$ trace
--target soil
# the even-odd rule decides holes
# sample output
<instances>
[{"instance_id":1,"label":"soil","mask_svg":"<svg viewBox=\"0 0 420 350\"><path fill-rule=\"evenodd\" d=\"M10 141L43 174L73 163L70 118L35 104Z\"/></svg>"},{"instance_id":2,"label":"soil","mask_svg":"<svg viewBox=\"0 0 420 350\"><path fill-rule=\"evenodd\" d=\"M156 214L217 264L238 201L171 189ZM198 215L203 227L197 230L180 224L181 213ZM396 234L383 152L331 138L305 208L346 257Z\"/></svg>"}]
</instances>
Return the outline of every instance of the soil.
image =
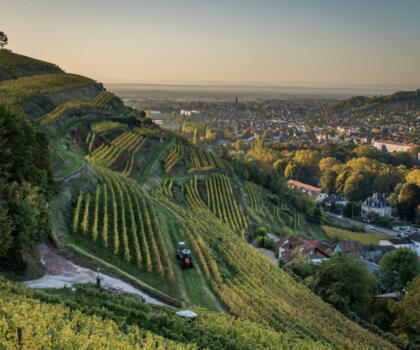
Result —
<instances>
[{"instance_id":1,"label":"soil","mask_svg":"<svg viewBox=\"0 0 420 350\"><path fill-rule=\"evenodd\" d=\"M75 284L88 283L96 283L98 272L75 264L61 255L57 249L51 247L45 243L38 246L41 260L45 267L46 271L45 275L41 279L23 282L31 288L56 288L71 287ZM109 288L124 293L129 293L143 299L148 303L158 305L167 305L141 291L135 288L129 284L116 278L103 274L99 272L99 276L101 281L101 286L106 289Z\"/></svg>"}]
</instances>

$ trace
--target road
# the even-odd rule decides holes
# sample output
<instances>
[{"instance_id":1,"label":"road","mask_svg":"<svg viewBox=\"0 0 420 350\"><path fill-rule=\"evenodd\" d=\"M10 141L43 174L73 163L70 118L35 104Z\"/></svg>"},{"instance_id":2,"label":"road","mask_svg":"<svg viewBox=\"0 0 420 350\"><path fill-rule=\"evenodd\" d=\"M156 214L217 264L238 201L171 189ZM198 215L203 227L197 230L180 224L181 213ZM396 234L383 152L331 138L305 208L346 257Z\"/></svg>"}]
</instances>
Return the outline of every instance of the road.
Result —
<instances>
[{"instance_id":1,"label":"road","mask_svg":"<svg viewBox=\"0 0 420 350\"><path fill-rule=\"evenodd\" d=\"M96 283L97 272L77 265L61 256L52 248L45 244L41 244L38 248L40 253L41 260L46 268L46 273L41 279L23 282L31 288L62 288L66 286L70 287L75 284L86 283ZM101 273L100 275L101 281L101 286L115 289L125 293L130 293L142 298L148 303L158 305L167 305L159 301L145 293L135 288L129 284L118 279Z\"/></svg>"},{"instance_id":2,"label":"road","mask_svg":"<svg viewBox=\"0 0 420 350\"><path fill-rule=\"evenodd\" d=\"M343 217L332 213L326 212L329 216L336 218L338 220L352 224L359 225L364 225L365 229L367 233L377 234L382 233L388 234L394 236L396 236L401 233L395 230L389 229L374 225L368 224L367 224L363 222L348 218ZM369 226L373 226L373 229L370 229Z\"/></svg>"}]
</instances>

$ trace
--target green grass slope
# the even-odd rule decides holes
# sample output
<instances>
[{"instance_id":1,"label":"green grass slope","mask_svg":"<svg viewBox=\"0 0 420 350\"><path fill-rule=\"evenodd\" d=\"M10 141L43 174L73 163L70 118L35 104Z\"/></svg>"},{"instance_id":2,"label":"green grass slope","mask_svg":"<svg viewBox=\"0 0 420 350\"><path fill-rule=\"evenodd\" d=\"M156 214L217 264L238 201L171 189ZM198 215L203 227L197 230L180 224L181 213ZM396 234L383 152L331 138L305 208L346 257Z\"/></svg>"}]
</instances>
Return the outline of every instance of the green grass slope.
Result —
<instances>
[{"instance_id":1,"label":"green grass slope","mask_svg":"<svg viewBox=\"0 0 420 350\"><path fill-rule=\"evenodd\" d=\"M46 62L22 55L16 54L11 51L3 48L0 52L0 81L14 79L25 76L37 75L44 74L52 74L63 73L63 71L57 66L53 64Z\"/></svg>"}]
</instances>

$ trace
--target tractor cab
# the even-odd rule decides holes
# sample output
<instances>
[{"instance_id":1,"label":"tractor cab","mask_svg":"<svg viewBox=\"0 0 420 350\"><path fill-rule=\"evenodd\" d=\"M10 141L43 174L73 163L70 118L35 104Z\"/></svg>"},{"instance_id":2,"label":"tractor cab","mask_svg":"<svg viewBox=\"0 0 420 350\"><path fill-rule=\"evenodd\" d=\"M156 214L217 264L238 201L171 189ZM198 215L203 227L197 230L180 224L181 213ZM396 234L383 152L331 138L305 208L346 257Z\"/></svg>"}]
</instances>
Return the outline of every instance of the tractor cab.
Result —
<instances>
[{"instance_id":1,"label":"tractor cab","mask_svg":"<svg viewBox=\"0 0 420 350\"><path fill-rule=\"evenodd\" d=\"M182 268L192 268L193 266L192 256L190 250L185 249L185 243L183 242L179 242L176 256L179 261Z\"/></svg>"}]
</instances>

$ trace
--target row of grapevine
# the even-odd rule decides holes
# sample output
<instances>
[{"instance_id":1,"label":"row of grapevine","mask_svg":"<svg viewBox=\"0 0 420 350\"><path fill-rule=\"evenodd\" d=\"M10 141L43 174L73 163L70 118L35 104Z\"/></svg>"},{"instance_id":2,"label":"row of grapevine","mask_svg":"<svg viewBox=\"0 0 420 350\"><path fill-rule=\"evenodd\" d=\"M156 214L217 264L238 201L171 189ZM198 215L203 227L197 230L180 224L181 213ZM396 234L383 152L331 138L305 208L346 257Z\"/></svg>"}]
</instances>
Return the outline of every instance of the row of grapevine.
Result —
<instances>
[{"instance_id":1,"label":"row of grapevine","mask_svg":"<svg viewBox=\"0 0 420 350\"><path fill-rule=\"evenodd\" d=\"M134 264L149 271L153 269L163 278L165 277L173 283L175 280L172 263L165 245L157 214L152 202L136 183L124 177L118 175L104 168L96 166L94 167L102 176L104 183L97 186L94 194L79 194L73 216L73 232L80 234L91 239L94 243L110 249L115 255L120 256L128 264Z\"/></svg>"},{"instance_id":2,"label":"row of grapevine","mask_svg":"<svg viewBox=\"0 0 420 350\"><path fill-rule=\"evenodd\" d=\"M251 203L251 209L255 212L257 212L258 209L259 195L258 196L259 189L257 184L247 181L245 181L245 186L247 190Z\"/></svg>"},{"instance_id":3,"label":"row of grapevine","mask_svg":"<svg viewBox=\"0 0 420 350\"><path fill-rule=\"evenodd\" d=\"M165 175L166 174L168 174L171 170L179 161L182 157L184 153L184 148L182 144L182 139L179 137L177 137L176 144L171 149L167 155L161 160L164 164Z\"/></svg>"},{"instance_id":4,"label":"row of grapevine","mask_svg":"<svg viewBox=\"0 0 420 350\"><path fill-rule=\"evenodd\" d=\"M314 348L375 349L393 349L392 345L378 336L371 333L345 318L331 306L325 303L302 284L297 283L286 273L241 239L227 225L217 218L208 210L187 210L173 202L161 193L156 193L156 198L184 219L184 229L190 240L193 251L213 291L231 313L242 319L248 319L267 326L281 333L288 332L304 344L314 340L318 343ZM222 178L218 183L212 178L209 188L210 207L217 208L217 204L210 204L222 201L221 194L210 193L220 191ZM213 260L217 261L218 271L234 271L231 275L216 277L209 264ZM190 197L191 205L198 205L194 202L194 182L190 182L185 190ZM217 260L212 259L212 251L217 253ZM302 348L312 348L308 344ZM220 203L218 211L223 210ZM203 256L207 250L207 257ZM226 192L231 193L228 187Z\"/></svg>"},{"instance_id":5,"label":"row of grapevine","mask_svg":"<svg viewBox=\"0 0 420 350\"><path fill-rule=\"evenodd\" d=\"M118 128L126 128L127 126L126 124L118 122L108 121L102 121L91 125L90 128L90 130L94 133L99 133L110 130Z\"/></svg>"},{"instance_id":6,"label":"row of grapevine","mask_svg":"<svg viewBox=\"0 0 420 350\"><path fill-rule=\"evenodd\" d=\"M215 169L225 169L224 165L220 158L216 156L211 152L200 148L193 145L181 137L177 136L177 140L176 145L174 145L166 156L162 160L164 164L165 174L168 174L171 170L180 160L182 156L187 155L193 164L193 168L189 169L189 173L200 171L207 171Z\"/></svg>"},{"instance_id":7,"label":"row of grapevine","mask_svg":"<svg viewBox=\"0 0 420 350\"><path fill-rule=\"evenodd\" d=\"M206 182L207 194L207 203L210 210L220 219L230 225L231 228L236 231L240 231L244 229L248 226L248 221L241 206L236 201L229 178L225 175L218 174L208 178Z\"/></svg>"},{"instance_id":8,"label":"row of grapevine","mask_svg":"<svg viewBox=\"0 0 420 350\"><path fill-rule=\"evenodd\" d=\"M168 197L173 198L173 192L174 178L169 178L171 179L166 179L164 180L162 185L156 188L152 191L152 194L161 194Z\"/></svg>"},{"instance_id":9,"label":"row of grapevine","mask_svg":"<svg viewBox=\"0 0 420 350\"><path fill-rule=\"evenodd\" d=\"M0 281L0 349L20 349L24 350L43 349L117 349L126 350L130 349L157 350L168 350L199 349L194 345L186 345L154 335L150 331L145 332L135 325L127 325L121 328L114 320L95 315L87 315L83 312L63 305L65 303L47 303L31 297L10 282Z\"/></svg>"},{"instance_id":10,"label":"row of grapevine","mask_svg":"<svg viewBox=\"0 0 420 350\"><path fill-rule=\"evenodd\" d=\"M41 117L36 120L39 125L43 126L49 123L54 120L67 111L74 108L79 109L84 107L88 107L101 109L111 111L113 107L111 102L114 97L113 94L104 90L102 91L94 98L89 102L75 101L71 101L58 106L48 113Z\"/></svg>"},{"instance_id":11,"label":"row of grapevine","mask_svg":"<svg viewBox=\"0 0 420 350\"><path fill-rule=\"evenodd\" d=\"M112 110L113 107L110 103L114 97L114 95L113 94L109 92L104 90L105 91L100 92L94 99L90 101L90 105L96 108L102 109L105 110Z\"/></svg>"},{"instance_id":12,"label":"row of grapevine","mask_svg":"<svg viewBox=\"0 0 420 350\"><path fill-rule=\"evenodd\" d=\"M129 153L133 152L137 152L144 144L146 138L143 136L136 133L128 132L124 132L112 141L109 145L104 143L103 143L91 153L84 158L90 162L90 163L97 164L107 167L111 167L114 162L120 157L122 153L126 151ZM131 166L132 168L132 161Z\"/></svg>"},{"instance_id":13,"label":"row of grapevine","mask_svg":"<svg viewBox=\"0 0 420 350\"><path fill-rule=\"evenodd\" d=\"M143 139L136 145L134 149L130 148L129 147L129 152L131 149L131 157L126 161L126 165L122 173L122 175L127 177L131 174L135 160L135 156L137 152L141 149L147 140L146 136L145 138L144 136Z\"/></svg>"}]
</instances>

